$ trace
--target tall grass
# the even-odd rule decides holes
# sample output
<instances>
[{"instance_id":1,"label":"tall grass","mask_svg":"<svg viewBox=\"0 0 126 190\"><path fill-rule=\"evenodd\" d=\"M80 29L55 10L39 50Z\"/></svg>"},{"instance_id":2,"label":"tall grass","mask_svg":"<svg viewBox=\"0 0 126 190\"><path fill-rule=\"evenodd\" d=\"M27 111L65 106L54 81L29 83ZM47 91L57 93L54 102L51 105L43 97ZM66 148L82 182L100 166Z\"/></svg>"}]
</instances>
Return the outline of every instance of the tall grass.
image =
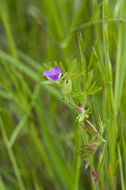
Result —
<instances>
[{"instance_id":1,"label":"tall grass","mask_svg":"<svg viewBox=\"0 0 126 190\"><path fill-rule=\"evenodd\" d=\"M125 117L126 113L125 109L126 105L125 97L126 93L125 79L126 59L126 38L125 34L126 24L126 17L125 13L126 3L124 0L109 1L107 0L97 1L99 0L85 1L68 0L36 1L0 0L0 94L0 141L1 139L0 158L1 163L0 172L0 190L32 189L39 190L46 189L51 190L68 189L72 190L87 189L126 189L126 152ZM104 157L97 183L93 181L90 169L86 170L82 161L81 157L76 155L82 140L81 131L75 120L76 114L62 99L60 94L56 89L44 84L40 84L42 80L42 72L47 64L51 61L63 62L63 66L67 69L75 57L78 61L78 68L82 71L86 69L85 64L88 70L94 69L94 78L97 82L97 85L102 87L102 90L92 97L87 98L87 105L92 111L91 121L97 125L97 115L100 114L103 121L104 131L104 137L107 141L107 147L105 150ZM78 44L78 32L81 32L84 38L83 49L84 59L81 64L80 48ZM100 149L94 160L94 165L100 162L104 152Z\"/></svg>"}]
</instances>

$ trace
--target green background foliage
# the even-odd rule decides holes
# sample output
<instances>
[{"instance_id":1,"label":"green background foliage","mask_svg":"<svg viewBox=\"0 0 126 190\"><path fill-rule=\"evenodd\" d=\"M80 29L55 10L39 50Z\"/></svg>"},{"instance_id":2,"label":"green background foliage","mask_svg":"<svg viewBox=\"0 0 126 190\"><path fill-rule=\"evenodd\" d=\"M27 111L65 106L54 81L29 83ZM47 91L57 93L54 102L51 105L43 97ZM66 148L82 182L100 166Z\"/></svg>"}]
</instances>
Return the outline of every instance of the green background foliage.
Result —
<instances>
[{"instance_id":1,"label":"green background foliage","mask_svg":"<svg viewBox=\"0 0 126 190\"><path fill-rule=\"evenodd\" d=\"M126 186L126 135L125 131L126 115L126 82L125 78L126 58L126 37L125 33L126 29L126 0L120 0L111 1L105 0L30 0L0 0L0 145L0 190L57 190L61 189L65 190L100 189L120 189L125 190ZM79 98L77 103L86 101L88 107L92 112L90 119L97 127L97 117L99 113L103 122L104 130L103 136L107 141L107 147L98 181L96 184L92 179L91 170L85 170L84 164L79 156L76 154L80 147L82 136L76 121L76 113L62 99L60 94L56 89L44 84L39 84L43 81L42 73L45 68L50 66L50 62L62 62L64 69L70 71L72 61L77 57L77 66L78 72L93 70L94 76L93 80L96 81L96 85L103 88L94 95L85 100L85 98ZM102 147L95 155L94 163L97 171L97 166L100 161L103 154ZM81 77L78 83L81 84L86 88ZM81 31L84 41L77 36Z\"/></svg>"}]
</instances>

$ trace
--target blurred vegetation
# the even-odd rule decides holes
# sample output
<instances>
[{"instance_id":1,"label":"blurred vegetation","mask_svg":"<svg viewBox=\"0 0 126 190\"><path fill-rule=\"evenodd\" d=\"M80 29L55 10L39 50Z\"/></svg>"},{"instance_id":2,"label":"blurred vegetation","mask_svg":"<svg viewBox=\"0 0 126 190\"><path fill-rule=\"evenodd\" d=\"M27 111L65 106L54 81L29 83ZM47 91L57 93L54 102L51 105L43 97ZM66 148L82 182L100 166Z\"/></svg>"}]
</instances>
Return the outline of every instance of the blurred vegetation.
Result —
<instances>
[{"instance_id":1,"label":"blurred vegetation","mask_svg":"<svg viewBox=\"0 0 126 190\"><path fill-rule=\"evenodd\" d=\"M97 189L121 189L125 190L126 184L126 136L125 132L126 114L126 80L125 76L126 58L126 34L125 36L126 24L125 16L126 1L122 0L109 1L101 0L24 0L0 0L0 102L0 140L1 144L0 149L0 190L35 190L57 190L61 189L66 190ZM78 128L76 121L75 123L76 114L65 104L60 95L55 89L47 85L41 84L42 80L42 72L49 63L55 61L59 62L62 61L65 68L67 69L74 58L77 58L79 70L81 67L81 59L78 42L78 32L81 32L84 39L83 49L88 70L94 69L94 76L98 86L102 86L102 90L92 97L88 98L87 103L92 112L90 120L97 125L97 115L100 114L104 125L104 136L108 143L107 149L97 185L93 182L90 169L85 170L84 163L78 163L76 153L79 147ZM100 150L96 157L96 166L99 161L103 152ZM76 172L78 173L75 181Z\"/></svg>"}]
</instances>

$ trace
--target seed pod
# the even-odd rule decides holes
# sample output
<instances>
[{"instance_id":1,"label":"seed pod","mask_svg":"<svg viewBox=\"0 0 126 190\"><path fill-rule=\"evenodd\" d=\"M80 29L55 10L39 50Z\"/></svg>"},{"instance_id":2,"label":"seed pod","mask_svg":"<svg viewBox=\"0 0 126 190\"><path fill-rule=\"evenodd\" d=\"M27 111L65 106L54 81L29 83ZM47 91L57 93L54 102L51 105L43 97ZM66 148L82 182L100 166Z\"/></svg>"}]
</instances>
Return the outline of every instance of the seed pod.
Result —
<instances>
[{"instance_id":1,"label":"seed pod","mask_svg":"<svg viewBox=\"0 0 126 190\"><path fill-rule=\"evenodd\" d=\"M71 94L72 90L72 82L69 78L69 80L64 80L63 84L62 85L62 89L61 89L63 96L69 96Z\"/></svg>"}]
</instances>

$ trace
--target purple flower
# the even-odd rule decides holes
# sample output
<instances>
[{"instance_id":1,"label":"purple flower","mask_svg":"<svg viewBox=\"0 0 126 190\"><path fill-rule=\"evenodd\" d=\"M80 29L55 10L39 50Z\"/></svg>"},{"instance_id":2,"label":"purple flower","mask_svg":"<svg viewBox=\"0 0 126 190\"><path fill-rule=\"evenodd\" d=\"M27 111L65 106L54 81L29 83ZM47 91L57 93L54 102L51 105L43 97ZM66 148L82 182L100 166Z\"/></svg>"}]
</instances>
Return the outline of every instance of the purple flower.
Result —
<instances>
[{"instance_id":1,"label":"purple flower","mask_svg":"<svg viewBox=\"0 0 126 190\"><path fill-rule=\"evenodd\" d=\"M46 77L51 79L55 81L59 79L59 77L61 74L61 70L59 70L59 66L56 66L56 69L54 68L49 69L48 71L44 71L43 74L43 76L47 76Z\"/></svg>"}]
</instances>

